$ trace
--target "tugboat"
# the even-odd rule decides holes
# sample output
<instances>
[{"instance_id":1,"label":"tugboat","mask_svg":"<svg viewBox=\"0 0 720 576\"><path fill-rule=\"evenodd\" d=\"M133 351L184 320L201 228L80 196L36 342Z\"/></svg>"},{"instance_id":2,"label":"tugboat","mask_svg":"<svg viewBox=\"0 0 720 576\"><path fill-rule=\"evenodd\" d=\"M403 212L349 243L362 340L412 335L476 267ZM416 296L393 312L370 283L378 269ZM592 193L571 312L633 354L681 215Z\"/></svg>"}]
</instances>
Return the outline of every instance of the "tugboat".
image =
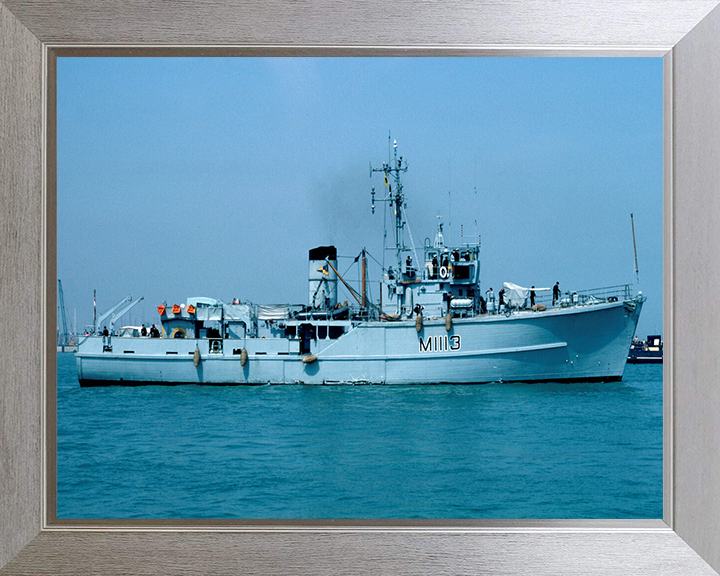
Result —
<instances>
[{"instance_id":1,"label":"tugboat","mask_svg":"<svg viewBox=\"0 0 720 576\"><path fill-rule=\"evenodd\" d=\"M646 340L640 340L636 337L631 344L628 357L627 362L633 364L659 364L663 363L663 343L661 335L648 335Z\"/></svg>"},{"instance_id":2,"label":"tugboat","mask_svg":"<svg viewBox=\"0 0 720 576\"><path fill-rule=\"evenodd\" d=\"M645 296L632 293L629 285L592 290L536 298L536 294L550 289L529 289L505 282L501 301L490 289L483 298L480 281L480 241L454 246L445 243L441 221L433 240L416 249L405 217L406 199L401 177L409 167L398 154L396 141L389 161L369 172L383 174L385 191L377 201L387 204L394 226L394 260L382 268L381 293L374 302L368 297L366 250L357 255L362 267L361 287L353 288L337 270L337 249L330 245L309 250L308 303L260 305L235 299L230 304L213 298L195 297L180 305L163 304L158 307L160 328L147 336L113 337L113 325L104 337L97 329L81 341L76 355L79 384L85 386L164 384L240 385L245 384L411 384L568 381L608 381L621 380ZM338 301L338 281L344 285L353 303ZM375 188L371 189L371 209L375 212Z\"/></svg>"}]
</instances>

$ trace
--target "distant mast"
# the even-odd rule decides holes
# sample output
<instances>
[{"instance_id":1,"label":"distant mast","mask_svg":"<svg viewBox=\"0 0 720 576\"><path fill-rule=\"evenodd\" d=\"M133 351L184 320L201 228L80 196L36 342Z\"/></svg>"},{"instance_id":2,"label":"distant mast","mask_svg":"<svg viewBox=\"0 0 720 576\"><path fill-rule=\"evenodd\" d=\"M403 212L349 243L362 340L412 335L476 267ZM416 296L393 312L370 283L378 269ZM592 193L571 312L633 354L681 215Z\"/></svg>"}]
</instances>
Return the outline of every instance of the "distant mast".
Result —
<instances>
[{"instance_id":1,"label":"distant mast","mask_svg":"<svg viewBox=\"0 0 720 576\"><path fill-rule=\"evenodd\" d=\"M403 158L397 156L397 141L393 141L393 156L388 163L383 163L382 168L375 169L371 167L371 172L380 172L384 173L385 183L388 189L388 195L383 201L388 201L394 210L395 220L395 244L398 275L402 270L402 253L405 249L403 236L404 220L404 197L400 174L407 171L408 167L406 163L403 167ZM373 212L374 210L374 188L373 190ZM394 182L395 187L394 191L392 182Z\"/></svg>"},{"instance_id":2,"label":"distant mast","mask_svg":"<svg viewBox=\"0 0 720 576\"><path fill-rule=\"evenodd\" d=\"M631 221L633 241L634 252L635 262L635 271L636 281L640 282L639 281L639 272L638 268L637 255L635 235L634 226L633 213L631 213Z\"/></svg>"}]
</instances>

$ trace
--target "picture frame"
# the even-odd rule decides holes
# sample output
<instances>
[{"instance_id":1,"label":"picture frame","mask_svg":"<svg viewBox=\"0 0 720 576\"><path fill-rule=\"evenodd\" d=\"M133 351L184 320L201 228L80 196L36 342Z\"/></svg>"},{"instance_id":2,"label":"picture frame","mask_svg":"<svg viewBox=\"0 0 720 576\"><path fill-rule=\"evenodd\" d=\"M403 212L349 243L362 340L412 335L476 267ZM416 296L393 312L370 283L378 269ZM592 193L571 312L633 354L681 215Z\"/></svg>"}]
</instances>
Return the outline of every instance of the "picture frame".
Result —
<instances>
[{"instance_id":1,"label":"picture frame","mask_svg":"<svg viewBox=\"0 0 720 576\"><path fill-rule=\"evenodd\" d=\"M375 1L359 5L348 3L329 9L323 1L301 6L249 2L169 4L159 2L35 3L29 0L0 1L0 178L4 205L0 217L0 290L8 318L0 326L2 365L0 420L0 573L265 573L481 573L714 574L720 567L720 456L714 441L720 436L720 388L711 386L718 374L713 346L719 311L690 297L697 292L713 297L720 283L720 266L713 260L720 233L712 218L717 206L714 194L720 174L713 152L720 144L720 102L713 98L720 86L720 12L715 1L612 2L603 4L505 1L461 2L454 4L400 2L391 7ZM52 496L47 490L51 469L47 420L55 405L44 384L54 378L55 327L54 224L46 216L55 213L55 197L47 192L53 148L53 88L46 83L55 50L70 47L99 50L110 45L139 55L151 45L173 50L187 44L204 54L232 45L247 54L282 55L644 55L664 58L665 104L665 217L664 514L663 521L408 521L269 523L208 525L198 522L107 523L61 526L51 521Z\"/></svg>"}]
</instances>

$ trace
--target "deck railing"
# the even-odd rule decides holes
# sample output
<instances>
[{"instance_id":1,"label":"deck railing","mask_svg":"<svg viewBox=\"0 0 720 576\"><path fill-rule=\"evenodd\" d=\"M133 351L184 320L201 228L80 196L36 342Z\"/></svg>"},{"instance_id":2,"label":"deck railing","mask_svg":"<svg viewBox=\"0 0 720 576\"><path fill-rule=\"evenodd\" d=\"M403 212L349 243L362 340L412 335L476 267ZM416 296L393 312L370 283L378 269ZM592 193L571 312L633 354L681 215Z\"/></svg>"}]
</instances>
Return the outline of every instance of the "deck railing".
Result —
<instances>
[{"instance_id":1,"label":"deck railing","mask_svg":"<svg viewBox=\"0 0 720 576\"><path fill-rule=\"evenodd\" d=\"M632 285L628 284L588 289L561 291L560 299L553 303L552 292L536 292L535 303L544 305L548 308L560 308L581 305L598 304L608 302L628 300L633 297ZM358 305L350 305L349 314L351 318L365 317L372 320L379 319L380 312L374 307L365 311ZM501 312L496 299L494 314L511 312L505 306ZM526 306L516 307L511 310L530 310L529 296L526 300ZM404 315L403 320L408 319Z\"/></svg>"},{"instance_id":2,"label":"deck railing","mask_svg":"<svg viewBox=\"0 0 720 576\"><path fill-rule=\"evenodd\" d=\"M633 297L631 284L618 285L598 288L565 291L561 292L560 300L555 302L555 307L565 307L574 305L578 305L627 300ZM537 294L535 301L536 304L543 304L549 307L553 307L553 300L551 292L542 292Z\"/></svg>"}]
</instances>

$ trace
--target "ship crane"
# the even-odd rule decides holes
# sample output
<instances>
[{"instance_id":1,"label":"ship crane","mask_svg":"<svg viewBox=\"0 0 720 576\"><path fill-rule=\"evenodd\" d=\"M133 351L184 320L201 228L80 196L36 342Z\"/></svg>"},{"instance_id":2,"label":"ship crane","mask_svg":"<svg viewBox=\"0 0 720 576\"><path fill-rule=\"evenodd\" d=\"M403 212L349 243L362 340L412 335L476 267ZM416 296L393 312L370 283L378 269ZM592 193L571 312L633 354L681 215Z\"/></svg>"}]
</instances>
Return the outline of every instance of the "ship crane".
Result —
<instances>
[{"instance_id":1,"label":"ship crane","mask_svg":"<svg viewBox=\"0 0 720 576\"><path fill-rule=\"evenodd\" d=\"M132 296L128 295L100 316L95 323L94 328L94 333L98 333L98 326L101 326L104 320L110 316L119 308L126 303L132 301Z\"/></svg>"},{"instance_id":2,"label":"ship crane","mask_svg":"<svg viewBox=\"0 0 720 576\"><path fill-rule=\"evenodd\" d=\"M139 303L145 299L142 295L138 300L132 301L122 309L115 313L113 313L110 322L110 331L112 332L115 324L118 319L122 316L128 312L135 306Z\"/></svg>"}]
</instances>

